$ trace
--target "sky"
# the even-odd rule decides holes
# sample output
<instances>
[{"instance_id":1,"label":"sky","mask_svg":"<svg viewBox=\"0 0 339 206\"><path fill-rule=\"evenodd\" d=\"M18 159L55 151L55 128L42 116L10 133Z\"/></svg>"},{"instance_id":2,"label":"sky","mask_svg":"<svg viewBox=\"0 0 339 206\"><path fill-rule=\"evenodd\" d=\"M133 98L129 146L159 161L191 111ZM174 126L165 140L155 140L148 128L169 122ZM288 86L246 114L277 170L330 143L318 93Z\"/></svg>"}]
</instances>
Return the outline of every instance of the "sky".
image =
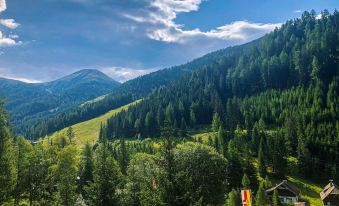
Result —
<instances>
[{"instance_id":1,"label":"sky","mask_svg":"<svg viewBox=\"0 0 339 206\"><path fill-rule=\"evenodd\" d=\"M51 81L82 69L99 69L114 79L121 82L164 68L185 63L210 52L230 46L242 44L258 38L278 27L287 20L301 17L302 11L314 9L317 13L327 8L330 12L339 7L338 0L200 0L0 0L0 76L32 83Z\"/></svg>"}]
</instances>

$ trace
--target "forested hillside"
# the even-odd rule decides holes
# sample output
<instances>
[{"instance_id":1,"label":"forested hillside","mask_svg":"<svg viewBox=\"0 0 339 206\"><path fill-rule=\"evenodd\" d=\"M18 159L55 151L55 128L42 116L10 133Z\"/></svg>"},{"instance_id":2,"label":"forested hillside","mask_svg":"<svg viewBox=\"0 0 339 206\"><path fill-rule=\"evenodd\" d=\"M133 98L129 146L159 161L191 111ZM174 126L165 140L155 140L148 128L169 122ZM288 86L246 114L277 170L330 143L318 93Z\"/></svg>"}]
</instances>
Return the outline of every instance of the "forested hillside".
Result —
<instances>
[{"instance_id":1,"label":"forested hillside","mask_svg":"<svg viewBox=\"0 0 339 206\"><path fill-rule=\"evenodd\" d=\"M266 191L274 184L286 179L301 191L298 201L314 206L323 205L319 194L330 178L339 183L339 35L339 11L329 14L325 9L319 19L314 11L304 12L301 18L289 21L280 28L253 42L219 51L182 66L157 72L126 83L113 94L88 102L68 115L64 114L35 126L31 132L41 135L58 128L100 114L108 109L141 97L140 101L124 110L112 111L115 115L98 129L98 141L88 143L81 149L77 143L86 134L77 131L87 126L69 127L55 137L32 143L25 138L13 135L9 130L8 116L0 101L0 205L20 205L109 206L113 205L140 206L187 206L241 206L241 189L250 189L254 206L289 206L282 203L278 189L269 197ZM86 123L96 127L106 116ZM147 84L146 80L156 81Z\"/></svg>"},{"instance_id":2,"label":"forested hillside","mask_svg":"<svg viewBox=\"0 0 339 206\"><path fill-rule=\"evenodd\" d=\"M58 113L70 107L105 94L110 92L120 84L97 70L88 70L82 70L75 73L54 81L45 83L33 84L26 83L14 80L4 79L0 79L0 96L4 98L6 107L10 113L12 128L16 133L24 134L25 128L30 127L32 121L41 121L41 118L45 118Z\"/></svg>"},{"instance_id":3,"label":"forested hillside","mask_svg":"<svg viewBox=\"0 0 339 206\"><path fill-rule=\"evenodd\" d=\"M232 48L223 54L222 58L204 68L182 78L167 87L159 89L139 104L111 118L104 127L101 133L104 138L113 139L123 137L158 137L166 119L179 133L189 128L194 128L211 123L214 114L220 118L222 130L232 133L238 127L248 132L248 141L252 142L251 147L258 148L261 140L249 131L254 130L257 122L261 121L276 134L283 133L278 136L292 155L298 156L300 166L309 171L308 176L323 174L324 178L334 174L338 178L338 163L339 157L338 150L338 104L339 42L338 38L339 26L339 14L336 10L332 16L325 11L321 19L317 19L314 12L305 12L300 19L288 21L280 28L260 39L246 45Z\"/></svg>"},{"instance_id":4,"label":"forested hillside","mask_svg":"<svg viewBox=\"0 0 339 206\"><path fill-rule=\"evenodd\" d=\"M183 65L165 69L125 82L113 91L99 100L95 101L79 106L74 107L59 114L35 121L29 122L24 129L26 136L32 139L36 139L51 133L75 124L81 122L97 117L111 110L145 97L155 90L168 85L183 76L187 75L193 71L201 69L220 59L227 51L232 50L232 48L227 48L227 49L214 52L206 55L193 61Z\"/></svg>"}]
</instances>

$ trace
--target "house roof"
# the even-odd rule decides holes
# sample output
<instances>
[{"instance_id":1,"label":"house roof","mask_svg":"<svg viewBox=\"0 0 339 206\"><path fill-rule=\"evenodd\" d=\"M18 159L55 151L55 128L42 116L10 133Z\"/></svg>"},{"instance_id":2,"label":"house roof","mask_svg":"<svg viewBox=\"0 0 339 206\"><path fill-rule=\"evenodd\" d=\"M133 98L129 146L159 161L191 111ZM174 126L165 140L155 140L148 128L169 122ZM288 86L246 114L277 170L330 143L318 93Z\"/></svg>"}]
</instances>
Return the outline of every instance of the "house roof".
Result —
<instances>
[{"instance_id":1,"label":"house roof","mask_svg":"<svg viewBox=\"0 0 339 206\"><path fill-rule=\"evenodd\" d=\"M267 190L266 189L266 193L270 193L277 189L280 190L287 190L291 192L297 196L299 196L300 192L300 190L295 186L290 183L286 180L283 181L275 186Z\"/></svg>"},{"instance_id":2,"label":"house roof","mask_svg":"<svg viewBox=\"0 0 339 206\"><path fill-rule=\"evenodd\" d=\"M330 182L327 186L326 184L325 188L320 192L320 196L322 200L323 200L329 196L330 195L338 195L339 197L339 188L331 179Z\"/></svg>"}]
</instances>

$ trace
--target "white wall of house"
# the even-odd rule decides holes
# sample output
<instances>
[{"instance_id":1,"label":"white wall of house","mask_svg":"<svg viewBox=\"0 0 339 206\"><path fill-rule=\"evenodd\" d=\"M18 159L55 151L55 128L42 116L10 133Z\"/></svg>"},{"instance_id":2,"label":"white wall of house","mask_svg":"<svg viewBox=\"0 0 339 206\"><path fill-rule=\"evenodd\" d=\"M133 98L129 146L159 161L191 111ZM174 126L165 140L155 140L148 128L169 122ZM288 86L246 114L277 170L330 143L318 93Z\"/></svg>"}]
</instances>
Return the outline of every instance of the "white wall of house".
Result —
<instances>
[{"instance_id":1,"label":"white wall of house","mask_svg":"<svg viewBox=\"0 0 339 206\"><path fill-rule=\"evenodd\" d=\"M280 200L284 203L290 203L290 202L294 203L298 202L298 197L291 197L283 196L279 196Z\"/></svg>"}]
</instances>

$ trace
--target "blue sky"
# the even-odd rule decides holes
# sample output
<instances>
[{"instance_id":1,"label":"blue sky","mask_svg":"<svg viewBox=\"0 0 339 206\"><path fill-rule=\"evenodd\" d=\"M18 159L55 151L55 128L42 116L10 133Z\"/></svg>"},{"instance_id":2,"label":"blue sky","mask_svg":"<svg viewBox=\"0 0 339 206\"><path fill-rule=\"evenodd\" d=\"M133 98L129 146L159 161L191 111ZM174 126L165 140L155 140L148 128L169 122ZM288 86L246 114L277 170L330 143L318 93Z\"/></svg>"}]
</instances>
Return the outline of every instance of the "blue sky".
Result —
<instances>
[{"instance_id":1,"label":"blue sky","mask_svg":"<svg viewBox=\"0 0 339 206\"><path fill-rule=\"evenodd\" d=\"M126 0L0 0L0 76L32 82L50 81L79 70L88 68L99 69L119 81L125 81L134 77L167 67L184 63L212 51L234 45L245 43L261 36L277 27L286 20L300 17L302 11L314 9L319 12L325 8L332 12L335 8L339 8L339 0L286 0L282 1L270 0Z\"/></svg>"}]
</instances>

